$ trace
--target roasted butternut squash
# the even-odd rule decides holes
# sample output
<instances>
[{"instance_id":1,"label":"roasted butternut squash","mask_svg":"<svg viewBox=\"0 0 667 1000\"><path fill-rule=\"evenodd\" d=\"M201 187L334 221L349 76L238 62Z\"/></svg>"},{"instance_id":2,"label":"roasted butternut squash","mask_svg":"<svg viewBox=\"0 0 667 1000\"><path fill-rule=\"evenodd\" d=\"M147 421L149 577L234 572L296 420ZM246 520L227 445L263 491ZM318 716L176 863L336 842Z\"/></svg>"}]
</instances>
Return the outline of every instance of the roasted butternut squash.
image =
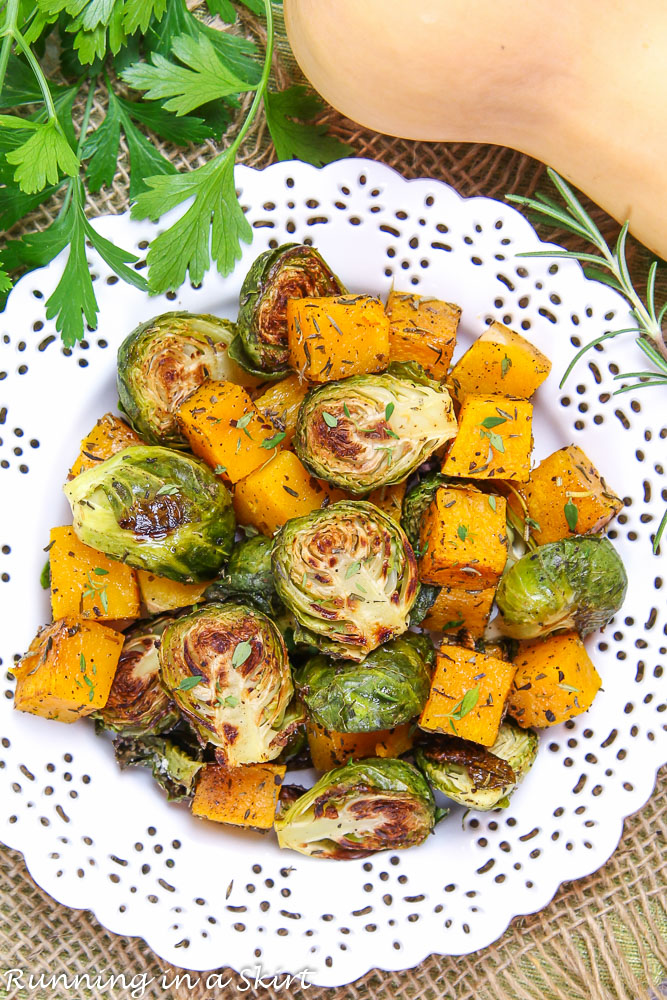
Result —
<instances>
[{"instance_id":1,"label":"roasted butternut squash","mask_svg":"<svg viewBox=\"0 0 667 1000\"><path fill-rule=\"evenodd\" d=\"M228 483L236 483L268 460L274 452L276 430L259 412L245 389L232 383L207 380L187 398L178 411L178 421L195 455L201 458Z\"/></svg>"},{"instance_id":2,"label":"roasted butternut squash","mask_svg":"<svg viewBox=\"0 0 667 1000\"><path fill-rule=\"evenodd\" d=\"M73 478L80 473L130 446L139 445L143 443L137 434L122 419L108 412L99 419L91 431L81 442L79 455L71 469L68 478Z\"/></svg>"},{"instance_id":3,"label":"roasted butternut squash","mask_svg":"<svg viewBox=\"0 0 667 1000\"><path fill-rule=\"evenodd\" d=\"M192 803L192 814L217 822L264 830L272 829L281 784L286 770L284 765L266 764L251 764L230 768L210 762L201 769Z\"/></svg>"},{"instance_id":4,"label":"roasted butternut squash","mask_svg":"<svg viewBox=\"0 0 667 1000\"><path fill-rule=\"evenodd\" d=\"M62 526L51 529L49 554L51 587L51 605L54 619L70 615L101 620L134 619L140 617L140 603L136 572L124 563L110 559L102 553L84 544L79 540L71 526Z\"/></svg>"},{"instance_id":5,"label":"roasted butternut squash","mask_svg":"<svg viewBox=\"0 0 667 1000\"><path fill-rule=\"evenodd\" d=\"M508 495L508 504L521 519L528 515L531 534L539 545L559 540L573 534L586 534L599 532L623 508L623 501L612 492L584 452L576 446L570 445L549 455L532 471L528 482L516 487L524 504L511 491Z\"/></svg>"},{"instance_id":6,"label":"roasted butternut squash","mask_svg":"<svg viewBox=\"0 0 667 1000\"><path fill-rule=\"evenodd\" d=\"M306 514L344 496L342 492L311 476L294 452L282 450L256 471L237 483L234 494L234 507L238 523L255 526L262 533L270 536L289 519Z\"/></svg>"},{"instance_id":7,"label":"roasted butternut squash","mask_svg":"<svg viewBox=\"0 0 667 1000\"><path fill-rule=\"evenodd\" d=\"M514 660L516 671L508 700L508 711L522 727L547 727L561 723L586 711L591 705L601 685L601 680L578 634L567 633L520 643L518 652Z\"/></svg>"},{"instance_id":8,"label":"roasted butternut squash","mask_svg":"<svg viewBox=\"0 0 667 1000\"><path fill-rule=\"evenodd\" d=\"M369 494L366 500L374 505L400 523L403 498L406 491L407 480L391 486L384 486L376 489Z\"/></svg>"},{"instance_id":9,"label":"roasted butternut squash","mask_svg":"<svg viewBox=\"0 0 667 1000\"><path fill-rule=\"evenodd\" d=\"M393 729L367 733L338 733L326 730L313 721L309 719L306 724L307 737L313 765L317 770L328 771L352 759L361 759L367 757L396 757L410 749L413 745L412 725L407 723L394 727Z\"/></svg>"},{"instance_id":10,"label":"roasted butternut squash","mask_svg":"<svg viewBox=\"0 0 667 1000\"><path fill-rule=\"evenodd\" d=\"M419 574L422 581L440 586L482 589L496 586L507 560L506 503L503 497L491 497L473 488L440 487L421 520Z\"/></svg>"},{"instance_id":11,"label":"roasted butternut squash","mask_svg":"<svg viewBox=\"0 0 667 1000\"><path fill-rule=\"evenodd\" d=\"M435 298L391 290L389 295L386 310L390 322L389 337L390 360L395 361L417 361L433 378L442 379L446 376L456 344L456 335L461 312L460 307Z\"/></svg>"},{"instance_id":12,"label":"roasted butternut squash","mask_svg":"<svg viewBox=\"0 0 667 1000\"><path fill-rule=\"evenodd\" d=\"M291 367L306 381L319 383L371 372L383 371L389 363L389 320L379 299L363 294L294 299L287 300L288 340Z\"/></svg>"},{"instance_id":13,"label":"roasted butternut squash","mask_svg":"<svg viewBox=\"0 0 667 1000\"><path fill-rule=\"evenodd\" d=\"M266 420L273 424L277 431L286 434L281 446L289 447L293 438L299 409L308 389L308 385L301 380L297 375L292 375L287 378L270 386L259 396L255 400L255 405Z\"/></svg>"},{"instance_id":14,"label":"roasted butternut squash","mask_svg":"<svg viewBox=\"0 0 667 1000\"><path fill-rule=\"evenodd\" d=\"M501 323L494 322L487 329L472 345L454 367L447 381L452 396L461 402L468 394L486 394L501 393L506 396L528 399L547 377L551 369L551 361L528 341Z\"/></svg>"},{"instance_id":15,"label":"roasted butternut squash","mask_svg":"<svg viewBox=\"0 0 667 1000\"><path fill-rule=\"evenodd\" d=\"M530 458L533 444L532 431L532 406L528 401L494 395L471 395L465 397L459 415L459 428L442 466L442 470L446 475L477 479L497 479L527 482L530 474Z\"/></svg>"},{"instance_id":16,"label":"roasted butternut squash","mask_svg":"<svg viewBox=\"0 0 667 1000\"><path fill-rule=\"evenodd\" d=\"M143 605L147 612L151 614L158 614L175 610L197 603L200 599L210 582L187 584L168 579L143 570L138 570L137 575L139 588Z\"/></svg>"},{"instance_id":17,"label":"roasted butternut squash","mask_svg":"<svg viewBox=\"0 0 667 1000\"><path fill-rule=\"evenodd\" d=\"M490 747L497 737L507 697L516 668L513 664L489 655L456 645L443 645L437 653L435 670L429 697L419 721L420 727L426 731L448 733Z\"/></svg>"},{"instance_id":18,"label":"roasted butternut squash","mask_svg":"<svg viewBox=\"0 0 667 1000\"><path fill-rule=\"evenodd\" d=\"M41 629L13 671L16 678L14 705L18 710L63 722L73 722L104 707L107 701L124 642L124 636L97 622L68 615Z\"/></svg>"},{"instance_id":19,"label":"roasted butternut squash","mask_svg":"<svg viewBox=\"0 0 667 1000\"><path fill-rule=\"evenodd\" d=\"M484 589L468 589L462 586L444 586L440 591L434 603L421 624L428 629L441 632L457 631L462 628L469 632L473 638L481 638L488 622L495 595L495 586Z\"/></svg>"}]
</instances>

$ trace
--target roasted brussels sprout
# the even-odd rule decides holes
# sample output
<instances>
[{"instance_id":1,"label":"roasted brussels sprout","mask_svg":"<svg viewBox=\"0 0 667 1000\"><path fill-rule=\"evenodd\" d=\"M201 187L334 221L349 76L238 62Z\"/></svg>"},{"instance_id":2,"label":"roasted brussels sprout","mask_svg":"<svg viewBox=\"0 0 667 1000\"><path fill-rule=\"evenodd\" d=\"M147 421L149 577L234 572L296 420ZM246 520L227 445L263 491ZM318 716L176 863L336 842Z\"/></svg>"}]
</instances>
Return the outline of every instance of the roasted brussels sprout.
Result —
<instances>
[{"instance_id":1,"label":"roasted brussels sprout","mask_svg":"<svg viewBox=\"0 0 667 1000\"><path fill-rule=\"evenodd\" d=\"M400 522L415 552L420 553L420 533L422 517L434 498L438 488L451 483L451 478L436 472L430 472L406 490L402 503ZM419 593L412 611L410 625L418 625L424 619L435 602L441 589L439 586L421 582Z\"/></svg>"},{"instance_id":2,"label":"roasted brussels sprout","mask_svg":"<svg viewBox=\"0 0 667 1000\"><path fill-rule=\"evenodd\" d=\"M406 633L373 651L363 661L332 660L322 656L313 657L296 673L295 680L297 690L314 721L325 728L336 732L355 733L390 729L416 717L423 709L429 694L434 651L430 638L426 634Z\"/></svg>"},{"instance_id":3,"label":"roasted brussels sprout","mask_svg":"<svg viewBox=\"0 0 667 1000\"><path fill-rule=\"evenodd\" d=\"M159 785L165 790L169 801L189 799L194 795L196 777L203 764L203 750L189 734L183 731L162 736L120 737L113 741L116 759L121 769L133 766L145 766L151 768L153 776Z\"/></svg>"},{"instance_id":4,"label":"roasted brussels sprout","mask_svg":"<svg viewBox=\"0 0 667 1000\"><path fill-rule=\"evenodd\" d=\"M289 368L287 336L286 304L288 299L343 294L346 290L316 250L309 246L297 244L285 244L279 247L265 251L254 262L244 280L240 294L240 305L237 322L237 334L231 350L232 357L246 370L264 378L282 377Z\"/></svg>"},{"instance_id":5,"label":"roasted brussels sprout","mask_svg":"<svg viewBox=\"0 0 667 1000\"><path fill-rule=\"evenodd\" d=\"M288 521L275 537L272 560L276 590L280 599L297 621L295 640L310 642L331 656L358 661L382 643L406 631L418 588L416 559L404 533L394 520L369 503L362 501L339 501L328 507Z\"/></svg>"},{"instance_id":6,"label":"roasted brussels sprout","mask_svg":"<svg viewBox=\"0 0 667 1000\"><path fill-rule=\"evenodd\" d=\"M559 630L576 630L583 636L605 626L622 605L627 589L627 576L621 559L607 538L596 536L576 536L540 546L520 558L502 577L496 596L496 601L500 612L499 625L502 632L514 638L523 639L546 635Z\"/></svg>"},{"instance_id":7,"label":"roasted brussels sprout","mask_svg":"<svg viewBox=\"0 0 667 1000\"><path fill-rule=\"evenodd\" d=\"M405 761L383 758L371 758L348 763L327 773L308 791L277 817L275 825L280 847L292 849L304 854L322 858L341 859L361 858L380 850L405 848L422 843L433 829L435 821L435 804L431 790L418 770Z\"/></svg>"},{"instance_id":8,"label":"roasted brussels sprout","mask_svg":"<svg viewBox=\"0 0 667 1000\"><path fill-rule=\"evenodd\" d=\"M316 476L357 495L364 494L373 489L402 481L435 451L456 434L457 426L449 393L444 385L429 378L419 365L407 363L393 363L385 373L360 375L322 385L307 393L299 411L293 445L305 466Z\"/></svg>"},{"instance_id":9,"label":"roasted brussels sprout","mask_svg":"<svg viewBox=\"0 0 667 1000\"><path fill-rule=\"evenodd\" d=\"M127 564L181 582L199 582L210 580L220 569L232 548L235 524L230 495L220 480L204 465L192 457L162 447L136 446L128 448L82 473L66 484L64 490L72 508L74 532L83 543Z\"/></svg>"},{"instance_id":10,"label":"roasted brussels sprout","mask_svg":"<svg viewBox=\"0 0 667 1000\"><path fill-rule=\"evenodd\" d=\"M538 736L533 730L520 728L513 720L506 719L501 725L496 742L489 748L454 736L444 735L431 737L427 743L415 751L416 762L432 786L453 800L474 809L482 811L507 806L509 797L533 764L538 750Z\"/></svg>"},{"instance_id":11,"label":"roasted brussels sprout","mask_svg":"<svg viewBox=\"0 0 667 1000\"><path fill-rule=\"evenodd\" d=\"M121 406L136 431L146 443L181 448L189 447L175 418L176 410L188 395L208 378L233 381L239 384L255 383L230 358L228 349L235 332L235 326L231 321L208 315L197 315L184 312L169 312L161 315L137 327L123 342L118 351L117 388Z\"/></svg>"},{"instance_id":12,"label":"roasted brussels sprout","mask_svg":"<svg viewBox=\"0 0 667 1000\"><path fill-rule=\"evenodd\" d=\"M174 727L180 719L179 711L160 681L158 650L162 633L171 621L170 617L165 616L137 624L127 632L107 703L94 717L99 729L107 729L126 737L156 735Z\"/></svg>"},{"instance_id":13,"label":"roasted brussels sprout","mask_svg":"<svg viewBox=\"0 0 667 1000\"><path fill-rule=\"evenodd\" d=\"M276 609L277 600L271 567L271 553L274 539L261 535L240 540L235 544L226 566L220 576L211 583L204 593L204 600L218 602L238 597L242 600L252 598L252 604L269 615Z\"/></svg>"},{"instance_id":14,"label":"roasted brussels sprout","mask_svg":"<svg viewBox=\"0 0 667 1000\"><path fill-rule=\"evenodd\" d=\"M216 748L216 758L229 766L273 760L279 755L303 717L290 704L293 693L291 674L283 639L274 623L264 614L247 606L229 603L207 605L171 623L163 634L159 655L162 680L202 743L212 743Z\"/></svg>"}]
</instances>

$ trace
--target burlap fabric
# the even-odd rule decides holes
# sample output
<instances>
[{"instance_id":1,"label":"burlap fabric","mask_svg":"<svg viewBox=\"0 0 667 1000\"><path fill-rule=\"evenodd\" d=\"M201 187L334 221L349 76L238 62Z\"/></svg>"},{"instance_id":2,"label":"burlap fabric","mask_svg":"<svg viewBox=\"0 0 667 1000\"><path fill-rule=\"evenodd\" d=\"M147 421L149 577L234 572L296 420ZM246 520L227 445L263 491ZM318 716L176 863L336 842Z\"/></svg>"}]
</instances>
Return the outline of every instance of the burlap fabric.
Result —
<instances>
[{"instance_id":1,"label":"burlap fabric","mask_svg":"<svg viewBox=\"0 0 667 1000\"><path fill-rule=\"evenodd\" d=\"M562 886L551 904L538 914L515 919L498 943L463 958L431 957L415 969L398 973L372 972L342 990L291 989L289 994L303 1000L346 997L356 1000L427 1000L443 997L470 1000L643 1000L667 995L667 861L664 842L667 825L667 770L663 770L650 803L626 822L623 837L614 857L596 875ZM177 971L160 960L141 939L117 937L103 929L89 911L71 911L57 904L32 882L19 853L0 846L0 973L19 968L35 975L135 975L145 973L154 980L143 995L151 1000L203 1000L219 994L205 987L206 975L193 990L185 985L164 990L159 980L166 971L170 982ZM482 195L500 198L510 192L532 194L544 180L544 166L510 149L477 144L420 143L390 138L362 129L330 109L322 115L333 131L353 147L355 154L387 163L407 177L429 176L446 181L464 196ZM89 205L92 214L123 211L127 206L127 176L124 166L114 187L103 191ZM272 156L261 121L244 144L241 159L257 167L270 163ZM84 989L74 993L61 986L34 992L4 988L5 976L0 976L0 998L98 996ZM279 22L275 75L283 82L299 78ZM196 165L217 149L212 142L202 149L163 149L180 170ZM52 218L55 205L48 205L30 220L31 227L44 227ZM614 223L596 211L596 219L605 231L614 232ZM280 997L286 994L269 988L253 995ZM130 993L119 988L103 995L124 998ZM93 121L104 113L104 107L96 100ZM642 264L642 248L634 248L635 263ZM245 30L257 31L256 25L246 22ZM237 995L232 984L223 995ZM225 980L233 973L219 969Z\"/></svg>"}]
</instances>

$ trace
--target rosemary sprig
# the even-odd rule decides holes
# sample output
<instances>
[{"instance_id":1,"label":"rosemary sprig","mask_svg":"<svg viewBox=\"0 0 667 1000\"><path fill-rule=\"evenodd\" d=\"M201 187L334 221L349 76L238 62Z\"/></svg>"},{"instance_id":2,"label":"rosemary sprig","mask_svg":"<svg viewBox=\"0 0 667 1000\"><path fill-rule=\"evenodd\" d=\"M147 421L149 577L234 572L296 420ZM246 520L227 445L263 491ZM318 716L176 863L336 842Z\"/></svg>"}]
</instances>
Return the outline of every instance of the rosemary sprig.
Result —
<instances>
[{"instance_id":1,"label":"rosemary sprig","mask_svg":"<svg viewBox=\"0 0 667 1000\"><path fill-rule=\"evenodd\" d=\"M609 286L622 295L627 302L637 325L616 330L607 331L587 343L576 352L559 383L561 389L581 357L599 344L625 334L635 334L636 342L655 369L620 373L614 376L615 381L638 380L615 390L614 395L645 387L667 385L667 347L663 330L663 324L667 315L667 301L657 310L655 299L655 290L658 261L654 260L649 267L645 301L638 293L633 285L626 259L626 244L629 226L628 221L622 226L613 251L608 245L597 226L566 182L552 169L548 167L548 174L563 201L564 205L545 195L539 194L532 198L508 194L507 199L529 210L542 223L559 227L588 241L595 249L595 253L560 250L521 252L518 257L543 257L573 259L581 263L586 276ZM653 540L653 552L657 554L663 534L667 528L666 510Z\"/></svg>"}]
</instances>

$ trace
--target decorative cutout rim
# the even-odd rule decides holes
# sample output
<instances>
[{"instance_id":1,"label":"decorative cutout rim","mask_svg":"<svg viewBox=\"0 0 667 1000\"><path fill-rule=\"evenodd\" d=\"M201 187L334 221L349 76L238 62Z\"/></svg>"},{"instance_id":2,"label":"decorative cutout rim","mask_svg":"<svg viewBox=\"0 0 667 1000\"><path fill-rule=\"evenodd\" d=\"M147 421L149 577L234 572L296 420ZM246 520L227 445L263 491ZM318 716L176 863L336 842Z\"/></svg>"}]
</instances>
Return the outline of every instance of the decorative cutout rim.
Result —
<instances>
[{"instance_id":1,"label":"decorative cutout rim","mask_svg":"<svg viewBox=\"0 0 667 1000\"><path fill-rule=\"evenodd\" d=\"M663 557L652 557L650 535L659 522L665 495L663 455L667 431L646 393L613 398L615 364L634 370L641 355L631 339L588 355L561 392L557 385L576 345L612 326L626 326L627 306L612 290L586 280L576 262L516 258L514 254L543 246L527 221L510 206L486 198L463 199L444 183L426 179L408 181L386 166L352 158L318 169L299 163L278 163L262 171L239 167L235 178L256 238L229 279L210 271L201 287L153 299L116 281L95 253L89 257L100 304L100 328L72 351L63 351L43 307L63 268L63 258L21 280L12 294L0 328L0 593L10 607L0 644L5 682L0 700L0 788L7 807L0 818L0 839L23 853L34 880L65 906L90 908L104 926L120 934L142 936L163 959L192 970L262 965L265 972L308 970L307 981L327 986L348 984L372 968L396 970L414 966L432 953L466 954L492 943L514 917L545 907L562 881L585 876L606 862L619 841L623 819L647 801L665 753L665 707L659 700L666 620L660 572ZM85 432L106 409L115 409L114 350L132 326L160 312L180 308L233 316L242 277L250 261L272 241L311 240L351 289L385 294L392 283L461 303L463 345L493 316L523 332L553 359L555 369L538 394L535 416L536 458L572 441L581 445L627 502L610 534L627 564L631 584L627 604L603 634L588 641L605 686L590 713L543 733L537 763L505 812L467 816L457 808L421 848L341 864L281 852L270 838L234 832L192 818L185 807L166 803L145 773L119 773L109 747L85 724L69 727L12 712L8 663L27 646L37 625L48 618L48 602L37 586L49 526L70 520L67 505L57 490ZM95 219L96 228L126 247L143 249L161 227L130 221L127 215Z\"/></svg>"}]
</instances>

